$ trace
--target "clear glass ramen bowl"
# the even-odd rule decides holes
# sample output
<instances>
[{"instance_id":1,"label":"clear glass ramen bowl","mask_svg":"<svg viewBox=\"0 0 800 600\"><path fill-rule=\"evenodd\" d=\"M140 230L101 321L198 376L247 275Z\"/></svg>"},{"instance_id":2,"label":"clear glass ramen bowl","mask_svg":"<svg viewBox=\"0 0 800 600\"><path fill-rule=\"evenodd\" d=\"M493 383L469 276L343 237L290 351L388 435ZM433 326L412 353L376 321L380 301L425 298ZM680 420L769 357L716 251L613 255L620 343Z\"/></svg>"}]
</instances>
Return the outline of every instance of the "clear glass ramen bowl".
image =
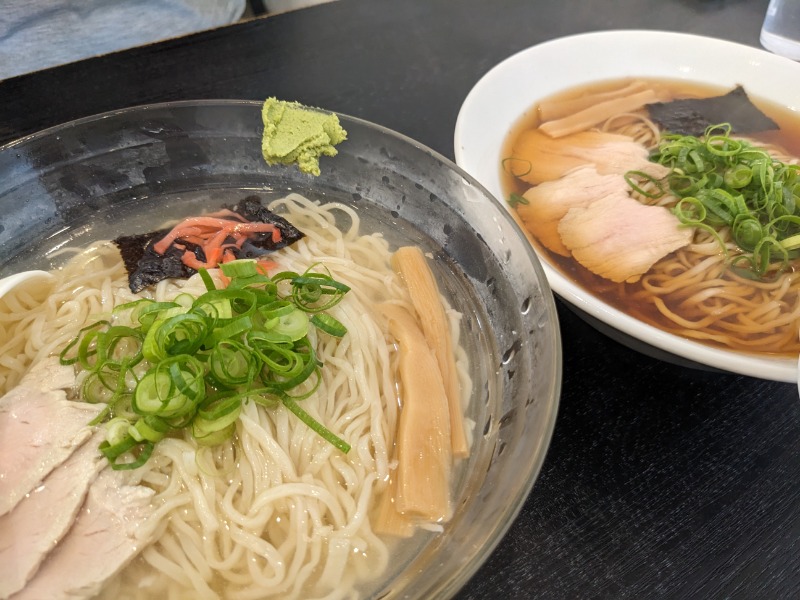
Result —
<instances>
[{"instance_id":1,"label":"clear glass ramen bowl","mask_svg":"<svg viewBox=\"0 0 800 600\"><path fill-rule=\"evenodd\" d=\"M293 191L321 201L337 200L356 208L366 227L382 230L391 243L418 243L435 257L433 266L445 295L463 316L462 339L469 357L474 385L468 417L475 422L473 452L457 471L455 515L442 534L424 534L411 550L398 557L379 584L363 591L367 598L427 598L452 596L472 576L510 526L532 488L543 462L555 421L561 383L561 347L554 299L535 253L506 210L473 179L452 162L408 138L362 120L339 116L349 135L335 158L322 158L322 175L310 177L291 167L266 165L260 154L261 121L258 101L192 101L135 107L75 121L23 138L0 148L0 277L33 268L58 268L55 249L155 229L152 225L189 215L253 193L267 199Z\"/></svg>"}]
</instances>

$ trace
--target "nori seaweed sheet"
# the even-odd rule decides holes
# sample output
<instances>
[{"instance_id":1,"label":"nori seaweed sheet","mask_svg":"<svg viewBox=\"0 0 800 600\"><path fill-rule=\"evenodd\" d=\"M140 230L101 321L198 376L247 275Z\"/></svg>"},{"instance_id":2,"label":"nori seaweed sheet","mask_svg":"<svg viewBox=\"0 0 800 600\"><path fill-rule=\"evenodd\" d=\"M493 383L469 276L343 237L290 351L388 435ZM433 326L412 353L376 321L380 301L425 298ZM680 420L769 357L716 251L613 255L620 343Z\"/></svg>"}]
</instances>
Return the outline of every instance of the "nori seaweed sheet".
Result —
<instances>
[{"instance_id":1,"label":"nori seaweed sheet","mask_svg":"<svg viewBox=\"0 0 800 600\"><path fill-rule=\"evenodd\" d=\"M171 245L163 255L154 251L153 246L168 233L171 229L163 229L152 232L119 237L113 240L119 250L128 275L129 287L134 294L166 278L188 278L197 271L182 263L183 250ZM263 255L287 246L303 238L304 234L284 218L274 213L263 206L259 197L252 195L243 199L233 206L223 206L243 216L247 221L270 223L276 226L281 233L279 242L273 242L271 234L255 234L243 244L241 249L233 249L236 258L251 258ZM194 252L200 261L205 261L205 255L200 247L189 243L181 242L185 247Z\"/></svg>"},{"instance_id":2,"label":"nori seaweed sheet","mask_svg":"<svg viewBox=\"0 0 800 600\"><path fill-rule=\"evenodd\" d=\"M187 278L196 272L182 263L181 258L184 252L172 246L162 255L156 253L153 249L153 245L168 233L170 229L165 229L149 233L119 237L113 240L119 249L128 275L129 287L135 293L166 278Z\"/></svg>"},{"instance_id":3,"label":"nori seaweed sheet","mask_svg":"<svg viewBox=\"0 0 800 600\"><path fill-rule=\"evenodd\" d=\"M742 86L737 86L731 91L721 96L699 99L684 99L648 104L647 108L651 118L664 129L672 133L685 135L702 136L708 126L724 123L730 123L733 133L746 134L778 129L778 125L753 104Z\"/></svg>"}]
</instances>

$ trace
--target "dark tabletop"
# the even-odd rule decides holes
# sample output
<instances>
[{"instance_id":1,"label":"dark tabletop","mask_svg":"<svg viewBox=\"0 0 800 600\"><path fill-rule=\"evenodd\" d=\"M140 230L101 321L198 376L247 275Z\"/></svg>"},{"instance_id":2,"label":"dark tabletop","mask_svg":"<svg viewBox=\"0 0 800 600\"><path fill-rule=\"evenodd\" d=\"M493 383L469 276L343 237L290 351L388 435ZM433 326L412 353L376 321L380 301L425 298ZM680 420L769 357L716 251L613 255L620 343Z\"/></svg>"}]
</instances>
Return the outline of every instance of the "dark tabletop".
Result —
<instances>
[{"instance_id":1,"label":"dark tabletop","mask_svg":"<svg viewBox=\"0 0 800 600\"><path fill-rule=\"evenodd\" d=\"M785 598L800 596L800 405L796 386L680 367L639 354L599 333L558 302L563 340L564 378L559 417L542 473L512 529L457 598ZM486 71L512 53L554 37L593 30L641 28L698 33L756 45L767 0L340 0L311 8L259 18L223 28L0 82L0 143L72 119L122 107L158 101L205 98L292 99L370 120L400 131L452 158L455 120L464 96Z\"/></svg>"}]
</instances>

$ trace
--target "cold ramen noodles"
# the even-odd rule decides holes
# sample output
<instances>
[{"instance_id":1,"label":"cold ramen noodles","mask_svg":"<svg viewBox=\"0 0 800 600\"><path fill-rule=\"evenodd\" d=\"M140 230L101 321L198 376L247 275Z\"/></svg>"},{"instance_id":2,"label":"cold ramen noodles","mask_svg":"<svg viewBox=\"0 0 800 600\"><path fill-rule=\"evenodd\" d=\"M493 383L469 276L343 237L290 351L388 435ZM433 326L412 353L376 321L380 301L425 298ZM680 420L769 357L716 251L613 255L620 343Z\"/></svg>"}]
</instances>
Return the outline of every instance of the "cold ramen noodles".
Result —
<instances>
[{"instance_id":1,"label":"cold ramen noodles","mask_svg":"<svg viewBox=\"0 0 800 600\"><path fill-rule=\"evenodd\" d=\"M795 356L800 350L800 176L800 133L797 119L776 107L752 99L742 87L721 90L678 81L631 79L572 89L538 102L507 136L502 159L503 186L513 210L535 244L563 274L614 307L666 331L715 346L749 352Z\"/></svg>"},{"instance_id":2,"label":"cold ramen noodles","mask_svg":"<svg viewBox=\"0 0 800 600\"><path fill-rule=\"evenodd\" d=\"M0 598L355 598L361 587L382 578L400 547L426 531L439 531L454 512L453 470L471 448L472 424L466 416L471 389L466 356L459 343L460 317L441 295L425 254L416 246L391 247L381 234L362 231L358 213L338 202L320 203L294 193L263 206L256 197L155 230L74 250L50 282L37 282L0 300L0 417L3 427L0 517Z\"/></svg>"}]
</instances>

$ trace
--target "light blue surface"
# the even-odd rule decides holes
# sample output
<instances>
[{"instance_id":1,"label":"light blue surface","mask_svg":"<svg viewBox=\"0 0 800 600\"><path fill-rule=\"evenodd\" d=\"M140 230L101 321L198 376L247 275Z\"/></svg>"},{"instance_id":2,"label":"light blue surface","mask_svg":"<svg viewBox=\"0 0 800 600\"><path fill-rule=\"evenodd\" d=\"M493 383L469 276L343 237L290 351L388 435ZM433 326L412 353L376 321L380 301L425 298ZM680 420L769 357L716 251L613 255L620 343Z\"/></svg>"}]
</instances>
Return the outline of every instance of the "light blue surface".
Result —
<instances>
[{"instance_id":1,"label":"light blue surface","mask_svg":"<svg viewBox=\"0 0 800 600\"><path fill-rule=\"evenodd\" d=\"M240 18L245 8L245 0L48 0L0 0L0 80L17 75L90 57L232 23Z\"/></svg>"}]
</instances>

